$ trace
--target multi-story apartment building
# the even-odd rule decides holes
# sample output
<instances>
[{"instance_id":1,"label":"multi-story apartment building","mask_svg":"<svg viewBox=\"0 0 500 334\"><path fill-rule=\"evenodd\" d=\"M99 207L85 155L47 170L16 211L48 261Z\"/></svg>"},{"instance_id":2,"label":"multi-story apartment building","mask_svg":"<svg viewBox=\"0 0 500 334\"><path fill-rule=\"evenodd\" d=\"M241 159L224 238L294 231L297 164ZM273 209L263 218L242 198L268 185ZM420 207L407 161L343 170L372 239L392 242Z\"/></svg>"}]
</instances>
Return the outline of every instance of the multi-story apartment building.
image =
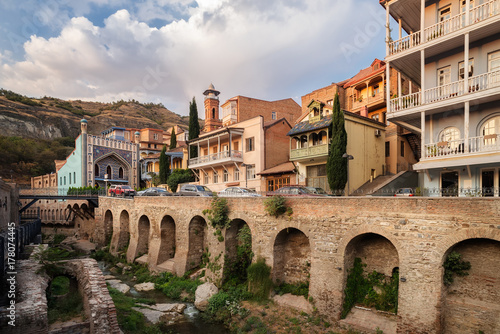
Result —
<instances>
[{"instance_id":1,"label":"multi-story apartment building","mask_svg":"<svg viewBox=\"0 0 500 334\"><path fill-rule=\"evenodd\" d=\"M420 87L418 92L403 94L400 79L397 93L391 96L390 91L386 92L389 103L387 114L389 120L421 134L421 161L414 166L415 170L422 171L420 179L422 187L436 189L434 193L444 195L470 195L497 196L500 185L500 142L498 136L500 132L500 0L451 0L443 1L407 0L380 1L387 11L387 35L386 74L390 77L390 68L396 68ZM394 41L391 36L390 15L398 22L398 37Z\"/></svg>"},{"instance_id":2,"label":"multi-story apartment building","mask_svg":"<svg viewBox=\"0 0 500 334\"><path fill-rule=\"evenodd\" d=\"M265 178L260 173L287 162L289 158L288 141L286 134L291 128L291 123L301 115L301 107L291 99L270 102L241 96L234 97L222 104L222 118L219 118L219 93L212 84L204 93L205 97L205 132L201 134L199 138L189 141L189 145L197 147L198 155L189 159L189 168L198 173L199 183L207 186L214 191L219 191L228 186L239 185L261 191L267 190Z\"/></svg>"}]
</instances>

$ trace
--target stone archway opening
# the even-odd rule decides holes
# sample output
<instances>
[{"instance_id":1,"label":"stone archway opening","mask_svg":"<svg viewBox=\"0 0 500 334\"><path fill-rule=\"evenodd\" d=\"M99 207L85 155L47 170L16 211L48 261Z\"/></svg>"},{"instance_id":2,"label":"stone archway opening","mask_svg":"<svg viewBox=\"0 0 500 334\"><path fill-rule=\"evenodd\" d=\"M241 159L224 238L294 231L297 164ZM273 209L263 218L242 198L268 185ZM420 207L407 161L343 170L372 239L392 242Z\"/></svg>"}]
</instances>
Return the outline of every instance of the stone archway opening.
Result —
<instances>
[{"instance_id":1,"label":"stone archway opening","mask_svg":"<svg viewBox=\"0 0 500 334\"><path fill-rule=\"evenodd\" d=\"M105 212L104 219L104 229L105 245L108 245L111 239L113 232L113 215L110 209Z\"/></svg>"},{"instance_id":2,"label":"stone archway opening","mask_svg":"<svg viewBox=\"0 0 500 334\"><path fill-rule=\"evenodd\" d=\"M138 226L138 238L136 252L136 258L141 258L145 257L146 263L149 249L150 220L146 215L142 215L139 219Z\"/></svg>"},{"instance_id":3,"label":"stone archway opening","mask_svg":"<svg viewBox=\"0 0 500 334\"><path fill-rule=\"evenodd\" d=\"M346 247L344 261L344 299L341 317L344 318L349 314L354 305L360 305L366 308L374 309L388 312L396 314L397 312L399 289L399 256L397 250L390 240L380 235L372 233L366 233L353 238ZM395 326L395 322L391 325L387 324L388 327ZM382 322L389 321L389 319L383 320Z\"/></svg>"},{"instance_id":4,"label":"stone archway opening","mask_svg":"<svg viewBox=\"0 0 500 334\"><path fill-rule=\"evenodd\" d=\"M225 252L224 265L223 282L231 281L237 284L245 282L247 279L247 267L251 264L253 256L252 249L252 238L251 231L247 223L241 219L232 220L229 228L227 228L225 235Z\"/></svg>"},{"instance_id":5,"label":"stone archway opening","mask_svg":"<svg viewBox=\"0 0 500 334\"><path fill-rule=\"evenodd\" d=\"M120 214L120 226L117 245L117 251L120 252L126 250L128 247L130 238L129 227L129 213L125 210L123 210Z\"/></svg>"},{"instance_id":6,"label":"stone archway opening","mask_svg":"<svg viewBox=\"0 0 500 334\"><path fill-rule=\"evenodd\" d=\"M273 282L280 284L296 284L294 285L305 284L308 286L311 262L311 252L309 238L301 231L295 228L286 228L278 233L275 239L273 253L274 260L272 272Z\"/></svg>"},{"instance_id":7,"label":"stone archway opening","mask_svg":"<svg viewBox=\"0 0 500 334\"><path fill-rule=\"evenodd\" d=\"M172 217L167 215L163 217L160 226L160 230L161 240L157 263L159 265L175 257L176 244L175 240L176 228L175 223Z\"/></svg>"},{"instance_id":8,"label":"stone archway opening","mask_svg":"<svg viewBox=\"0 0 500 334\"><path fill-rule=\"evenodd\" d=\"M442 303L442 323L443 333L500 333L500 327L500 281L500 241L489 239L478 238L476 239L467 239L452 246L446 253L443 260L443 265L452 253L459 254L461 261L470 262L470 269L466 270L467 276L451 275L453 282L445 286L443 276Z\"/></svg>"},{"instance_id":9,"label":"stone archway opening","mask_svg":"<svg viewBox=\"0 0 500 334\"><path fill-rule=\"evenodd\" d=\"M186 270L187 271L197 267L201 265L203 260L203 253L207 251L208 246L207 235L207 224L204 218L200 216L196 216L191 219L189 226L189 245L187 261Z\"/></svg>"}]
</instances>

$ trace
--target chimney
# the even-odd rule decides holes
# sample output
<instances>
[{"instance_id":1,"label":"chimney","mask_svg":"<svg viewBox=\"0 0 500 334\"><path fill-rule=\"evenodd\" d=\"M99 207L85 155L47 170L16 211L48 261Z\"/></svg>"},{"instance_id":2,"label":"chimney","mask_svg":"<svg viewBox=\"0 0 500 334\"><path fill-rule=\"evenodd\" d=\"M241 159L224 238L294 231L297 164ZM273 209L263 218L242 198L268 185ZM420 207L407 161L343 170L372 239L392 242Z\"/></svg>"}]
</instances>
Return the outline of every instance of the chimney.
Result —
<instances>
[{"instance_id":1,"label":"chimney","mask_svg":"<svg viewBox=\"0 0 500 334\"><path fill-rule=\"evenodd\" d=\"M364 107L361 107L360 111L360 115L364 117L368 118L368 110L367 106L362 106Z\"/></svg>"}]
</instances>

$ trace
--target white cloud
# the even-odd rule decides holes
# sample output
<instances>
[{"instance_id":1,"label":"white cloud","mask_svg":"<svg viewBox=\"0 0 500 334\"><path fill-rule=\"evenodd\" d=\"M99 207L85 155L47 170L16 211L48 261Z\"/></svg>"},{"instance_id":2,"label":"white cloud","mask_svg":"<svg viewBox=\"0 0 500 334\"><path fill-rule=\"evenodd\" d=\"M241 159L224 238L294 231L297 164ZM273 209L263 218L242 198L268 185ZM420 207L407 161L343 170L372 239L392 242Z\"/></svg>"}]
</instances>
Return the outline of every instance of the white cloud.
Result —
<instances>
[{"instance_id":1,"label":"white cloud","mask_svg":"<svg viewBox=\"0 0 500 334\"><path fill-rule=\"evenodd\" d=\"M0 54L0 86L31 96L51 95L56 97L105 101L125 99L160 102L177 113L187 114L189 101L193 95L199 100L204 89L212 82L222 93L221 99L228 99L238 94L270 100L302 95L322 86L314 86L319 78L329 77L328 81L320 84L326 85L333 81L334 71L345 70L346 59L339 47L340 42L349 42L355 27L361 27L372 18L369 11L379 8L367 0L354 1L306 0L198 0L195 7L190 0L146 0L142 8L118 11L104 20L104 26L100 27L82 16L73 18L66 23L58 36L51 38L33 36L24 44L25 60L17 62L8 61L6 53ZM176 13L189 13L189 20L175 20L159 29L149 26L146 21L160 17L154 12L161 13L172 7ZM383 38L363 46L356 56L361 57L377 44L383 49ZM350 75L369 65L368 61L353 66ZM93 0L98 5L124 2L119 0ZM82 6L74 11L84 14L92 9Z\"/></svg>"}]
</instances>

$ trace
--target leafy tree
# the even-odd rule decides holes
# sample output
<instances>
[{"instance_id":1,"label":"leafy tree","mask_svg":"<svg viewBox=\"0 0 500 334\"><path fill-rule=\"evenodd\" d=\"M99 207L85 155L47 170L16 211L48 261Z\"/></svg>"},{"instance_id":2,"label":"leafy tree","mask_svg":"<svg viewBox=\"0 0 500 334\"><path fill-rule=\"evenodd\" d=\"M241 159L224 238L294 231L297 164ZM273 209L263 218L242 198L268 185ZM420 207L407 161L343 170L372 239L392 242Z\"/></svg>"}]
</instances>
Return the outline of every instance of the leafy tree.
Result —
<instances>
[{"instance_id":1,"label":"leafy tree","mask_svg":"<svg viewBox=\"0 0 500 334\"><path fill-rule=\"evenodd\" d=\"M189 126L189 135L188 139L190 140L198 138L200 133L200 127L199 123L197 107L195 99L195 97L194 96L191 102L190 101ZM197 148L193 146L190 146L190 158L194 158L198 156Z\"/></svg>"},{"instance_id":2,"label":"leafy tree","mask_svg":"<svg viewBox=\"0 0 500 334\"><path fill-rule=\"evenodd\" d=\"M190 169L175 169L169 177L167 181L167 183L169 187L172 192L176 192L178 184L182 183L186 183L195 181L195 177L193 173L192 173Z\"/></svg>"},{"instance_id":3,"label":"leafy tree","mask_svg":"<svg viewBox=\"0 0 500 334\"><path fill-rule=\"evenodd\" d=\"M341 193L344 189L347 182L347 159L342 157L346 153L347 145L347 134L345 128L344 114L340 107L339 97L337 92L334 99L331 129L332 137L330 150L328 159L327 160L327 175L330 188L333 193Z\"/></svg>"},{"instance_id":4,"label":"leafy tree","mask_svg":"<svg viewBox=\"0 0 500 334\"><path fill-rule=\"evenodd\" d=\"M175 130L175 126L173 127L172 128L171 136L171 140L170 144L169 149L175 149L177 145Z\"/></svg>"},{"instance_id":5,"label":"leafy tree","mask_svg":"<svg viewBox=\"0 0 500 334\"><path fill-rule=\"evenodd\" d=\"M165 154L166 152L166 146L164 146L161 152L159 162L159 173L160 183L163 184L167 183L167 180L170 174L170 158Z\"/></svg>"}]
</instances>

